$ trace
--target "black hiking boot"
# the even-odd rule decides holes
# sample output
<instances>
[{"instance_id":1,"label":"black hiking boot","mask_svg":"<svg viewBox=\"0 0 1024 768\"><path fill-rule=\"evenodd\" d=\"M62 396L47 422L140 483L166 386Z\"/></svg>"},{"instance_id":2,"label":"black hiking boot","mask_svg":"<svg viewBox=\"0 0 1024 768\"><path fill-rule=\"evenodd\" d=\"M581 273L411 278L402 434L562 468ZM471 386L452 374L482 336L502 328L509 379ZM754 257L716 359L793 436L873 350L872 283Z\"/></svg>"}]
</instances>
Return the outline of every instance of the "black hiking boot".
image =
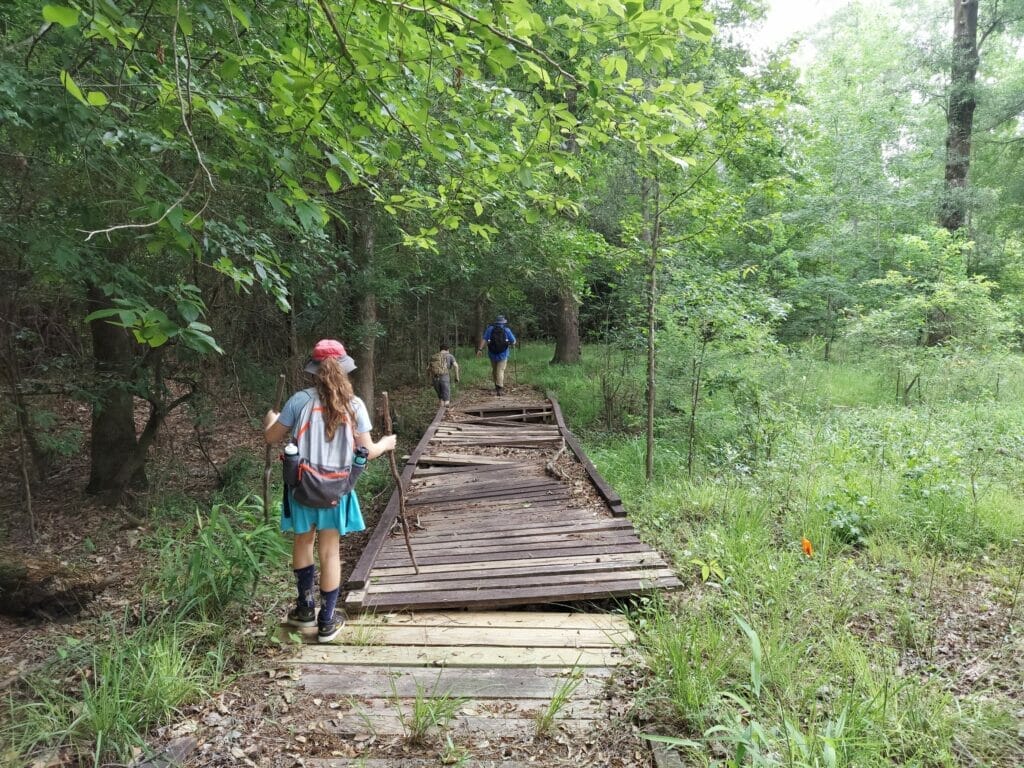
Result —
<instances>
[{"instance_id":1,"label":"black hiking boot","mask_svg":"<svg viewBox=\"0 0 1024 768\"><path fill-rule=\"evenodd\" d=\"M334 640L338 635L346 622L347 617L344 611L336 610L333 619L329 622L318 624L318 643L328 643Z\"/></svg>"},{"instance_id":2,"label":"black hiking boot","mask_svg":"<svg viewBox=\"0 0 1024 768\"><path fill-rule=\"evenodd\" d=\"M503 387L497 386L496 387L496 396L500 396L499 397L503 395Z\"/></svg>"},{"instance_id":3,"label":"black hiking boot","mask_svg":"<svg viewBox=\"0 0 1024 768\"><path fill-rule=\"evenodd\" d=\"M316 608L313 606L297 606L287 613L286 623L292 626L299 627L312 627L317 624L316 617Z\"/></svg>"}]
</instances>

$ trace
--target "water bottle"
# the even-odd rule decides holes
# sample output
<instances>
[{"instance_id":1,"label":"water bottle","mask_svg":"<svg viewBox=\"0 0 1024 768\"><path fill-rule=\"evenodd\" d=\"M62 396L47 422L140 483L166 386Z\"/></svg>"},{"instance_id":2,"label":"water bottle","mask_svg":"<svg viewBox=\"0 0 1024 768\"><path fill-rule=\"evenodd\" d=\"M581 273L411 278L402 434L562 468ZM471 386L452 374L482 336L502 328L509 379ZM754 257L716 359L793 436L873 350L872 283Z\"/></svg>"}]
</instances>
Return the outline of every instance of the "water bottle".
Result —
<instances>
[{"instance_id":1,"label":"water bottle","mask_svg":"<svg viewBox=\"0 0 1024 768\"><path fill-rule=\"evenodd\" d=\"M293 443L289 443L284 446L284 453L281 458L282 462L283 479L286 486L291 487L295 487L298 483L298 474L300 461L299 450L297 446Z\"/></svg>"},{"instance_id":2,"label":"water bottle","mask_svg":"<svg viewBox=\"0 0 1024 768\"><path fill-rule=\"evenodd\" d=\"M351 485L354 487L358 478L366 468L368 459L368 449L362 446L355 448L350 476Z\"/></svg>"}]
</instances>

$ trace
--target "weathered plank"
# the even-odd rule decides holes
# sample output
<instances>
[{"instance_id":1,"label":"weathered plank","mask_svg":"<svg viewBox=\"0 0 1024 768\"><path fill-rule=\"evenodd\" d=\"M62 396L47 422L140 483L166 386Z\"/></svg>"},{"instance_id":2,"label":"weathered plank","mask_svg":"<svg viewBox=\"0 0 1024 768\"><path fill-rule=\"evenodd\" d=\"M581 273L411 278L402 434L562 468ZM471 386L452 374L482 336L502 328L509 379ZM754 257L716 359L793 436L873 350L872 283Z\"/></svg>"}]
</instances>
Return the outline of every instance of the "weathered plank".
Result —
<instances>
[{"instance_id":1,"label":"weathered plank","mask_svg":"<svg viewBox=\"0 0 1024 768\"><path fill-rule=\"evenodd\" d=\"M524 557L520 555L512 558L466 563L420 566L421 574L446 573L456 570L460 572L467 572L479 569L512 568L527 570L564 564L569 566L615 562L657 566L663 563L660 557L650 549L633 552L617 552L581 555L572 557L564 556L541 558ZM403 577L414 576L414 569L406 564L390 567L382 566L374 569L374 575Z\"/></svg>"},{"instance_id":2,"label":"weathered plank","mask_svg":"<svg viewBox=\"0 0 1024 768\"><path fill-rule=\"evenodd\" d=\"M535 557L544 557L597 555L627 552L645 552L650 550L645 544L589 544L581 541L578 546L566 546L537 552ZM485 562L497 559L506 560L511 556L523 554L521 549L505 549L476 553L472 552L431 556L417 559L420 566L447 564ZM399 555L391 557L380 557L380 567L400 566L407 564L407 555L404 559Z\"/></svg>"},{"instance_id":3,"label":"weathered plank","mask_svg":"<svg viewBox=\"0 0 1024 768\"><path fill-rule=\"evenodd\" d=\"M537 478L510 485L505 482L484 482L463 485L452 489L447 488L426 490L419 490L410 494L406 504L428 504L440 502L448 503L488 498L518 497L542 493L565 493L565 484L546 478Z\"/></svg>"},{"instance_id":4,"label":"weathered plank","mask_svg":"<svg viewBox=\"0 0 1024 768\"><path fill-rule=\"evenodd\" d=\"M499 648L483 646L448 647L303 645L294 658L297 663L407 667L437 666L550 668L583 667L597 666L602 667L615 666L622 662L624 654L613 648L592 649L588 648Z\"/></svg>"},{"instance_id":5,"label":"weathered plank","mask_svg":"<svg viewBox=\"0 0 1024 768\"><path fill-rule=\"evenodd\" d=\"M436 726L429 731L432 735L447 732L472 736L479 739L500 739L518 737L536 732L536 722L533 716L526 714L519 716L510 715L470 716L456 714L442 728ZM326 722L323 730L347 737L353 737L370 732L380 737L391 737L404 735L407 731L410 714L405 714L405 724L396 712L391 714L359 710ZM568 708L567 712L560 712L555 719L560 729L582 733L592 728L599 717L583 709Z\"/></svg>"},{"instance_id":6,"label":"weathered plank","mask_svg":"<svg viewBox=\"0 0 1024 768\"><path fill-rule=\"evenodd\" d=\"M631 631L589 628L537 627L449 627L398 625L359 626L350 624L343 629L335 642L343 644L366 646L396 646L405 645L428 646L462 646L525 647L610 648L624 645L632 639ZM317 628L299 628L284 626L285 631L299 636L304 642L316 643Z\"/></svg>"},{"instance_id":7,"label":"weathered plank","mask_svg":"<svg viewBox=\"0 0 1024 768\"><path fill-rule=\"evenodd\" d=\"M555 595L563 602L606 599L646 593L659 589L677 588L681 585L677 578L664 577L652 579L634 579L618 581L587 582L571 584L559 584L556 589L549 586L518 589L513 588L495 589L470 589L429 592L410 592L377 594L371 591L363 596L362 605L366 607L413 610L444 607L455 604L478 608L495 607L531 603L543 600L553 600Z\"/></svg>"},{"instance_id":8,"label":"weathered plank","mask_svg":"<svg viewBox=\"0 0 1024 768\"><path fill-rule=\"evenodd\" d=\"M457 525L458 520L441 521L435 518L430 517L430 528L416 532L416 542L449 541L453 534L457 534L460 542L491 539L498 535L505 536L525 537L541 533L578 533L607 530L632 530L628 520L606 518L580 519L568 521L558 520L537 516L536 520L525 522L523 517L507 518L482 518L467 528Z\"/></svg>"},{"instance_id":9,"label":"weathered plank","mask_svg":"<svg viewBox=\"0 0 1024 768\"><path fill-rule=\"evenodd\" d=\"M571 669L531 668L471 668L449 666L437 668L397 667L362 665L347 668L341 676L336 665L322 664L303 664L301 668L300 684L310 692L360 697L378 697L382 695L409 697L418 695L462 697L477 699L549 699L569 677ZM589 699L601 696L612 671L609 667L586 668L580 687L573 694L578 697Z\"/></svg>"},{"instance_id":10,"label":"weathered plank","mask_svg":"<svg viewBox=\"0 0 1024 768\"><path fill-rule=\"evenodd\" d=\"M578 571L548 572L531 575L516 574L486 578L468 575L461 579L441 581L434 580L386 584L378 583L375 577L371 576L370 587L375 595L444 592L456 590L492 591L499 590L515 590L537 587L563 588L579 584L581 576L585 576L589 585L597 590L602 583L636 579L640 581L675 578L670 568L659 568L627 570L621 569L592 571L582 574Z\"/></svg>"},{"instance_id":11,"label":"weathered plank","mask_svg":"<svg viewBox=\"0 0 1024 768\"><path fill-rule=\"evenodd\" d=\"M417 549L427 555L449 551L455 553L469 551L479 552L494 551L504 551L511 547L528 547L533 551L541 550L551 545L566 545L580 543L612 542L639 543L638 539L630 528L613 530L567 531L544 531L527 534L513 534L487 537L483 539L464 540L458 537L431 539L419 539L416 543ZM386 544L382 551L382 555L390 550ZM389 545L397 551L393 538Z\"/></svg>"},{"instance_id":12,"label":"weathered plank","mask_svg":"<svg viewBox=\"0 0 1024 768\"><path fill-rule=\"evenodd\" d=\"M486 455L460 454L436 451L421 456L418 463L426 465L446 464L451 465L486 465L490 464L511 465L520 463L521 459ZM428 441L422 445L427 445Z\"/></svg>"},{"instance_id":13,"label":"weathered plank","mask_svg":"<svg viewBox=\"0 0 1024 768\"><path fill-rule=\"evenodd\" d=\"M562 499L518 500L513 498L493 501L482 507L468 509L458 505L447 505L443 504L425 505L418 511L421 516L433 520L464 519L467 527L471 527L476 521L499 518L502 513L507 513L510 520L519 520L531 515L542 515L542 519L551 519L556 516L569 520L595 516L596 510L592 507L569 506ZM606 511L604 517L608 517Z\"/></svg>"},{"instance_id":14,"label":"weathered plank","mask_svg":"<svg viewBox=\"0 0 1024 768\"><path fill-rule=\"evenodd\" d=\"M327 758L323 757L313 758L305 757L302 764L311 768L437 768L437 758L423 759L368 758L362 757L355 758L333 757ZM512 760L488 760L472 760L461 763L462 768L536 768L531 763Z\"/></svg>"},{"instance_id":15,"label":"weathered plank","mask_svg":"<svg viewBox=\"0 0 1024 768\"><path fill-rule=\"evenodd\" d=\"M398 612L394 613L386 612L350 618L349 624L376 626L381 624L435 627L484 627L535 628L548 627L564 629L596 629L618 631L626 631L630 627L627 620L623 615L608 613L573 612L559 610L528 610L475 612L469 611L427 611L415 613Z\"/></svg>"}]
</instances>

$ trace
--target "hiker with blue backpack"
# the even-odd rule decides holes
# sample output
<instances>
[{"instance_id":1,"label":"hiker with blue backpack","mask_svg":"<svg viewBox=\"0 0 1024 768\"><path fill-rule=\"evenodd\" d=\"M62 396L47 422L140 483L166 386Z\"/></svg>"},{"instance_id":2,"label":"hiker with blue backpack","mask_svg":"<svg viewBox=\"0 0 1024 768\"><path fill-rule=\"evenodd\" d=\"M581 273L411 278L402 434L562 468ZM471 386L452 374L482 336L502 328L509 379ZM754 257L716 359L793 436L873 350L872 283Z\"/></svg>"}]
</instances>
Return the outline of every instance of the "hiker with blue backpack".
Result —
<instances>
[{"instance_id":1,"label":"hiker with blue backpack","mask_svg":"<svg viewBox=\"0 0 1024 768\"><path fill-rule=\"evenodd\" d=\"M504 375L507 362L513 347L518 342L514 334L507 324L507 319L502 315L498 315L493 323L489 324L482 335L482 339L476 351L478 357L486 346L491 363L493 380L496 396L502 396L504 388Z\"/></svg>"},{"instance_id":2,"label":"hiker with blue backpack","mask_svg":"<svg viewBox=\"0 0 1024 768\"><path fill-rule=\"evenodd\" d=\"M326 643L336 638L345 622L345 612L336 609L340 588L340 536L366 529L353 485L368 461L396 448L396 435L388 435L375 442L371 438L372 425L364 402L355 395L348 376L357 366L338 340L319 340L303 370L313 376L313 385L292 395L279 412L269 410L264 420L265 441L270 445L289 438L282 457L285 485L281 516L281 532L293 532L293 563L298 595L296 606L287 615L287 624L298 627L318 627L318 642ZM314 544L318 545L321 572L319 582L320 611L316 610Z\"/></svg>"}]
</instances>

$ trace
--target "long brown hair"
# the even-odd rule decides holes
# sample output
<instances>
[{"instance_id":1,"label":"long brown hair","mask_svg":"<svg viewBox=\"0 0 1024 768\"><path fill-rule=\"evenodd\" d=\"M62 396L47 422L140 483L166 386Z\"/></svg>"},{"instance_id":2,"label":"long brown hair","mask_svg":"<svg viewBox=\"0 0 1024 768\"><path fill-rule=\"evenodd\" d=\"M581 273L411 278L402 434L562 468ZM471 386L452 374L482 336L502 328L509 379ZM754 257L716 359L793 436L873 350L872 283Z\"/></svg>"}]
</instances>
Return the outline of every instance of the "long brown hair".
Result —
<instances>
[{"instance_id":1,"label":"long brown hair","mask_svg":"<svg viewBox=\"0 0 1024 768\"><path fill-rule=\"evenodd\" d=\"M354 393L350 380L336 357L328 357L321 362L319 370L315 378L315 384L323 410L326 438L332 440L338 427L346 422L354 427L355 419L352 403Z\"/></svg>"}]
</instances>

